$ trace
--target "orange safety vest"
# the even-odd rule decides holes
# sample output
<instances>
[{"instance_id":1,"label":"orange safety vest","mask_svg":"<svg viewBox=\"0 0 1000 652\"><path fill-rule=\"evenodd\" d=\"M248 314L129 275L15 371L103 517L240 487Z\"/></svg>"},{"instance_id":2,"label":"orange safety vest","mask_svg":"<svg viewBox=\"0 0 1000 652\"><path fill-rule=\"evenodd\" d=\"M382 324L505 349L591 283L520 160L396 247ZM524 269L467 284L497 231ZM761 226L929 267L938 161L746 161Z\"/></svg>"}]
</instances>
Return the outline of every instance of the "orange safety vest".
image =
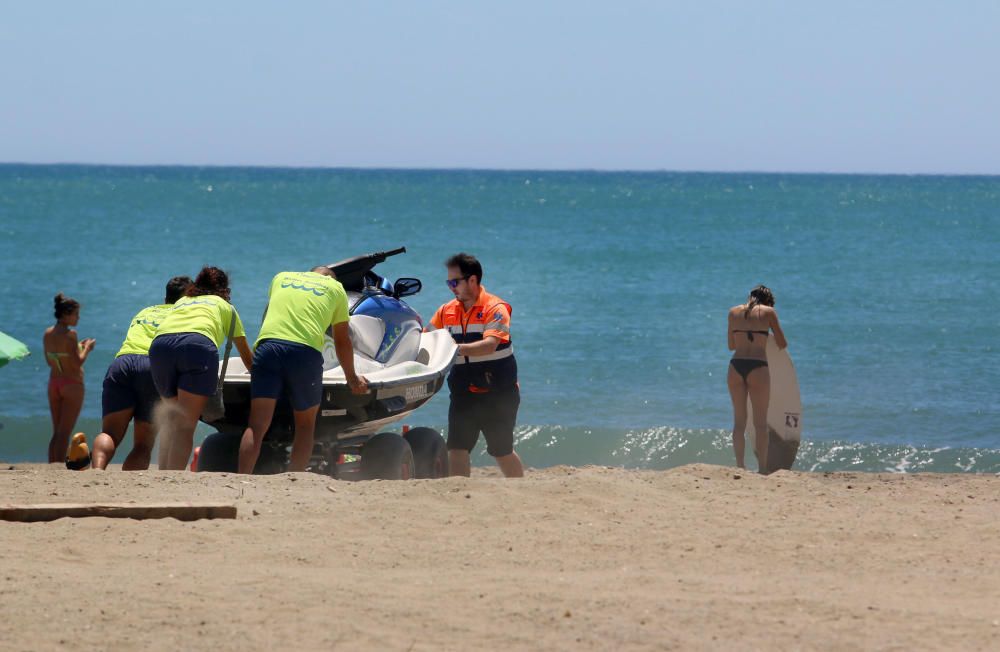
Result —
<instances>
[{"instance_id":1,"label":"orange safety vest","mask_svg":"<svg viewBox=\"0 0 1000 652\"><path fill-rule=\"evenodd\" d=\"M441 306L430 320L434 327L448 329L457 344L480 341L489 335L501 341L495 352L485 356L457 356L448 379L449 387L452 392L486 393L492 390L509 389L517 386L517 366L510 335L511 305L482 288L475 305L467 312L459 300L455 299Z\"/></svg>"}]
</instances>

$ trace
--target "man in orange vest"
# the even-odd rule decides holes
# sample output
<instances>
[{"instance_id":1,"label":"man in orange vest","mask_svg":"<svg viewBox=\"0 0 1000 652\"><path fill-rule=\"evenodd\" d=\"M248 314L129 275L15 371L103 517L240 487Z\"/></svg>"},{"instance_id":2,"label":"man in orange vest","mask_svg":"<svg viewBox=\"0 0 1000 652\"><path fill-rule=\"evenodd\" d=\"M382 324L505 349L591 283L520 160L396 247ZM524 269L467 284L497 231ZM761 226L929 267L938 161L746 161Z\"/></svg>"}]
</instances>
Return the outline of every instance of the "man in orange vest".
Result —
<instances>
[{"instance_id":1,"label":"man in orange vest","mask_svg":"<svg viewBox=\"0 0 1000 652\"><path fill-rule=\"evenodd\" d=\"M456 298L438 309L430 321L433 328L447 328L458 345L455 363L448 378L451 402L449 408L447 445L451 475L470 476L470 455L482 431L487 443L487 452L496 459L498 465L506 477L523 477L522 462L513 448L513 432L520 400L516 364L510 336L511 306L481 286L482 266L476 258L465 253L458 253L445 262L448 274L446 282Z\"/></svg>"}]
</instances>

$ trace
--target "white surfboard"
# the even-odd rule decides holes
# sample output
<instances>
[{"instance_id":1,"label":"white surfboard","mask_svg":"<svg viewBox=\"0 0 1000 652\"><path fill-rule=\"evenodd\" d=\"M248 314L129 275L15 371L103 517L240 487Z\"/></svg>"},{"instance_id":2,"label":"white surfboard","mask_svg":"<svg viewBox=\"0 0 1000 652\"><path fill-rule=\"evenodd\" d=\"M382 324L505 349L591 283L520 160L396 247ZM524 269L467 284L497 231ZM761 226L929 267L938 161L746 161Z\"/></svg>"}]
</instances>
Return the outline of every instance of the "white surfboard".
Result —
<instances>
[{"instance_id":1,"label":"white surfboard","mask_svg":"<svg viewBox=\"0 0 1000 652\"><path fill-rule=\"evenodd\" d=\"M780 469L790 469L794 463L801 437L802 419L802 410L800 394L795 368L787 350L779 350L773 335L768 337L766 352L770 377L770 396L767 419L769 433L767 473ZM756 454L755 431L753 424L753 409L748 396L748 423L747 436Z\"/></svg>"}]
</instances>

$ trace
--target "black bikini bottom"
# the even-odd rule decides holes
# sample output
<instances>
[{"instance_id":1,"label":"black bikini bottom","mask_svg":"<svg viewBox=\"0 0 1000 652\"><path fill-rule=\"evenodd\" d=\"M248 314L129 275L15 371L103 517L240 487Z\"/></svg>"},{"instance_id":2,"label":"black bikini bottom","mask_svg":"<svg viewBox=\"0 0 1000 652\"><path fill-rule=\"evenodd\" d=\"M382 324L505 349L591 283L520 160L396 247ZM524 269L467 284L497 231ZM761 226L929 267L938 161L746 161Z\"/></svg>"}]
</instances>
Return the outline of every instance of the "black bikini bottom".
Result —
<instances>
[{"instance_id":1,"label":"black bikini bottom","mask_svg":"<svg viewBox=\"0 0 1000 652\"><path fill-rule=\"evenodd\" d=\"M733 367L742 377L745 383L750 372L760 367L767 367L768 365L767 361L754 359L749 359L733 358L729 361Z\"/></svg>"}]
</instances>

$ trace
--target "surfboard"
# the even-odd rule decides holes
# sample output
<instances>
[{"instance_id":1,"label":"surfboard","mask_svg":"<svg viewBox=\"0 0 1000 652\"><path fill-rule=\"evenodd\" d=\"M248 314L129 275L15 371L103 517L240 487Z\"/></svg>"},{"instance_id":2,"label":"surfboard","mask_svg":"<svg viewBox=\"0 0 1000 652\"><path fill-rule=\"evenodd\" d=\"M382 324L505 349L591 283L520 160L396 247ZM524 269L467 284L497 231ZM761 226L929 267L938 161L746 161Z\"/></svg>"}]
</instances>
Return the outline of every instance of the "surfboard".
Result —
<instances>
[{"instance_id":1,"label":"surfboard","mask_svg":"<svg viewBox=\"0 0 1000 652\"><path fill-rule=\"evenodd\" d=\"M802 410L800 393L795 368L787 349L783 350L779 349L772 334L768 339L766 351L771 384L767 418L769 436L767 473L782 469L790 469L794 463L801 439L802 419ZM756 432L753 425L753 409L748 396L748 422L747 437L756 455Z\"/></svg>"}]
</instances>

